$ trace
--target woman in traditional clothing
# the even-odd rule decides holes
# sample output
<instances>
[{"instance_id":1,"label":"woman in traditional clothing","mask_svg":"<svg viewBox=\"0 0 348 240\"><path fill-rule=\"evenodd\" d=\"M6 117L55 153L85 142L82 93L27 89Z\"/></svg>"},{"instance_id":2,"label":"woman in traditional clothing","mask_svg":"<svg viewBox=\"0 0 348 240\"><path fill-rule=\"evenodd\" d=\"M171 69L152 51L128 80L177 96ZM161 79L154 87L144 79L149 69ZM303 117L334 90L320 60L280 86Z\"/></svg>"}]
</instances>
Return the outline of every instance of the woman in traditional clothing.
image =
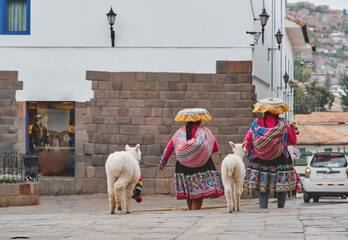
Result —
<instances>
[{"instance_id":1,"label":"woman in traditional clothing","mask_svg":"<svg viewBox=\"0 0 348 240\"><path fill-rule=\"evenodd\" d=\"M189 210L200 210L204 198L216 198L222 196L224 193L220 172L216 170L215 166L211 157L212 153L216 152L220 149L216 140L211 132L208 128L201 126L201 121L208 121L212 118L206 109L193 108L195 109L186 109L179 111L175 119L178 122L187 122L176 132L167 145L162 157L159 168L163 171L173 151L175 151L177 160L175 167L175 179L176 195L177 199L186 199Z\"/></svg>"},{"instance_id":2,"label":"woman in traditional clothing","mask_svg":"<svg viewBox=\"0 0 348 240\"><path fill-rule=\"evenodd\" d=\"M275 98L267 98L258 101L254 106L253 112L259 112L264 113L264 117L257 118L252 124L244 140L247 141L246 147L249 153L251 163L247 166L244 187L260 191L259 200L260 204L260 208L268 208L268 197L270 192L276 192L278 208L284 208L286 197L286 193L296 188L296 177L291 156L287 149L288 145L294 145L297 140L294 127L285 119L278 116L289 111L289 105L282 100Z\"/></svg>"}]
</instances>

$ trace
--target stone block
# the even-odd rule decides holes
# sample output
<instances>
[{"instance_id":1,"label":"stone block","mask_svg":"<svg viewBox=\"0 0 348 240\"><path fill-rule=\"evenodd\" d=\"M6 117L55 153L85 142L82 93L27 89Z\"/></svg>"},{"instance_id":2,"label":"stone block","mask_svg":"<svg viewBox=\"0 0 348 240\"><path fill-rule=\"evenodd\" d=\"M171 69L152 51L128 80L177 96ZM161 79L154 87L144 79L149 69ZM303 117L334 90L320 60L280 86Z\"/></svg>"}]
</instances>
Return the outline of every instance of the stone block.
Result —
<instances>
[{"instance_id":1,"label":"stone block","mask_svg":"<svg viewBox=\"0 0 348 240\"><path fill-rule=\"evenodd\" d=\"M114 138L116 139L116 144L119 144L124 145L128 144L129 140L129 137L136 136L140 136L138 135L128 135L130 136L126 135L118 135Z\"/></svg>"},{"instance_id":2,"label":"stone block","mask_svg":"<svg viewBox=\"0 0 348 240\"><path fill-rule=\"evenodd\" d=\"M169 100L164 100L164 107L169 108L176 107L180 107L181 100L180 102L180 100L168 99Z\"/></svg>"},{"instance_id":3,"label":"stone block","mask_svg":"<svg viewBox=\"0 0 348 240\"><path fill-rule=\"evenodd\" d=\"M169 89L169 82L156 82L155 85L155 90L160 91L172 90L173 89Z\"/></svg>"},{"instance_id":4,"label":"stone block","mask_svg":"<svg viewBox=\"0 0 348 240\"><path fill-rule=\"evenodd\" d=\"M102 125L97 125L97 132L100 133L108 133L108 125L104 124Z\"/></svg>"},{"instance_id":5,"label":"stone block","mask_svg":"<svg viewBox=\"0 0 348 240\"><path fill-rule=\"evenodd\" d=\"M236 126L220 126L219 129L219 134L225 135L232 134L237 134L238 132L238 127Z\"/></svg>"},{"instance_id":6,"label":"stone block","mask_svg":"<svg viewBox=\"0 0 348 240\"><path fill-rule=\"evenodd\" d=\"M99 167L95 167L95 174L97 178L106 178L106 176L105 167L103 166L97 166Z\"/></svg>"},{"instance_id":7,"label":"stone block","mask_svg":"<svg viewBox=\"0 0 348 240\"><path fill-rule=\"evenodd\" d=\"M131 97L131 98L136 99L145 99L146 97L147 92L145 91L134 91L136 92L132 92Z\"/></svg>"},{"instance_id":8,"label":"stone block","mask_svg":"<svg viewBox=\"0 0 348 240\"><path fill-rule=\"evenodd\" d=\"M171 134L161 134L159 135L155 135L154 138L154 142L156 143L163 144L161 143L165 144L169 142L172 136Z\"/></svg>"},{"instance_id":9,"label":"stone block","mask_svg":"<svg viewBox=\"0 0 348 240\"><path fill-rule=\"evenodd\" d=\"M145 154L148 155L160 156L162 155L161 144L153 144L149 145L146 145L145 148Z\"/></svg>"},{"instance_id":10,"label":"stone block","mask_svg":"<svg viewBox=\"0 0 348 240\"><path fill-rule=\"evenodd\" d=\"M117 115L118 111L118 107L102 107L101 110L101 115L104 116L113 116Z\"/></svg>"},{"instance_id":11,"label":"stone block","mask_svg":"<svg viewBox=\"0 0 348 240\"><path fill-rule=\"evenodd\" d=\"M229 107L232 108L252 108L255 103L255 101L249 100L231 100L233 101L229 101Z\"/></svg>"},{"instance_id":12,"label":"stone block","mask_svg":"<svg viewBox=\"0 0 348 240\"><path fill-rule=\"evenodd\" d=\"M0 80L6 80L13 81L17 81L18 77L18 71L0 71Z\"/></svg>"},{"instance_id":13,"label":"stone block","mask_svg":"<svg viewBox=\"0 0 348 240\"><path fill-rule=\"evenodd\" d=\"M19 184L0 184L0 196L14 196L19 195Z\"/></svg>"},{"instance_id":14,"label":"stone block","mask_svg":"<svg viewBox=\"0 0 348 240\"><path fill-rule=\"evenodd\" d=\"M1 107L0 110L0 116L4 116L15 117L17 116L17 108L15 107ZM0 92L0 98L2 98L1 93L1 89ZM14 96L13 97L14 99Z\"/></svg>"},{"instance_id":15,"label":"stone block","mask_svg":"<svg viewBox=\"0 0 348 240\"><path fill-rule=\"evenodd\" d=\"M120 107L118 109L118 116L120 116L127 117L129 114L129 109L125 107L124 108Z\"/></svg>"},{"instance_id":16,"label":"stone block","mask_svg":"<svg viewBox=\"0 0 348 240\"><path fill-rule=\"evenodd\" d=\"M253 85L245 83L241 83L239 84L224 84L224 87L225 91L230 92L252 92L252 87Z\"/></svg>"},{"instance_id":17,"label":"stone block","mask_svg":"<svg viewBox=\"0 0 348 240\"><path fill-rule=\"evenodd\" d=\"M127 104L128 107L131 107L140 108L145 106L145 101L142 99L128 99Z\"/></svg>"},{"instance_id":18,"label":"stone block","mask_svg":"<svg viewBox=\"0 0 348 240\"><path fill-rule=\"evenodd\" d=\"M156 178L155 183L155 193L158 194L168 194L170 193L169 184L170 179L168 178L165 179L166 185L167 185L167 189L166 190L163 180L164 179L160 179Z\"/></svg>"},{"instance_id":19,"label":"stone block","mask_svg":"<svg viewBox=\"0 0 348 240\"><path fill-rule=\"evenodd\" d=\"M34 195L39 195L39 184L36 182L31 182L30 184L29 182L30 187L30 191L31 193L29 194Z\"/></svg>"},{"instance_id":20,"label":"stone block","mask_svg":"<svg viewBox=\"0 0 348 240\"><path fill-rule=\"evenodd\" d=\"M120 93L120 98L125 99L130 99L131 97L132 91L128 90L122 90Z\"/></svg>"},{"instance_id":21,"label":"stone block","mask_svg":"<svg viewBox=\"0 0 348 240\"><path fill-rule=\"evenodd\" d=\"M127 90L138 91L140 89L139 84L140 83L134 82L123 82L122 84L122 88L123 90Z\"/></svg>"},{"instance_id":22,"label":"stone block","mask_svg":"<svg viewBox=\"0 0 348 240\"><path fill-rule=\"evenodd\" d=\"M19 194L22 195L30 195L31 193L31 188L29 183L23 183L19 184Z\"/></svg>"},{"instance_id":23,"label":"stone block","mask_svg":"<svg viewBox=\"0 0 348 240\"><path fill-rule=\"evenodd\" d=\"M84 170L75 170L75 178L79 179L84 178L86 178L86 171Z\"/></svg>"},{"instance_id":24,"label":"stone block","mask_svg":"<svg viewBox=\"0 0 348 240\"><path fill-rule=\"evenodd\" d=\"M247 83L252 83L252 75L250 74L226 74L225 77L225 82L228 84Z\"/></svg>"},{"instance_id":25,"label":"stone block","mask_svg":"<svg viewBox=\"0 0 348 240\"><path fill-rule=\"evenodd\" d=\"M250 108L241 108L240 107L238 116L241 118L252 118L254 115L255 114L251 111L254 109Z\"/></svg>"},{"instance_id":26,"label":"stone block","mask_svg":"<svg viewBox=\"0 0 348 240\"><path fill-rule=\"evenodd\" d=\"M225 74L212 74L211 79L211 83L222 84L226 83L225 82Z\"/></svg>"},{"instance_id":27,"label":"stone block","mask_svg":"<svg viewBox=\"0 0 348 240\"><path fill-rule=\"evenodd\" d=\"M132 117L138 117L142 116L142 108L130 108L129 111L129 116Z\"/></svg>"},{"instance_id":28,"label":"stone block","mask_svg":"<svg viewBox=\"0 0 348 240\"><path fill-rule=\"evenodd\" d=\"M95 152L97 155L102 154L108 154L107 145L105 144L95 144Z\"/></svg>"},{"instance_id":29,"label":"stone block","mask_svg":"<svg viewBox=\"0 0 348 240\"><path fill-rule=\"evenodd\" d=\"M95 143L102 143L102 135L98 133L93 133L92 136L92 141L90 142Z\"/></svg>"},{"instance_id":30,"label":"stone block","mask_svg":"<svg viewBox=\"0 0 348 240\"><path fill-rule=\"evenodd\" d=\"M204 83L187 83L187 90L190 91L202 91L206 90L204 88Z\"/></svg>"},{"instance_id":31,"label":"stone block","mask_svg":"<svg viewBox=\"0 0 348 240\"><path fill-rule=\"evenodd\" d=\"M89 155L93 155L95 152L95 145L93 144L88 143L84 143L83 146L83 150L84 154Z\"/></svg>"},{"instance_id":32,"label":"stone block","mask_svg":"<svg viewBox=\"0 0 348 240\"><path fill-rule=\"evenodd\" d=\"M110 74L109 72L99 71L87 71L86 74L86 80L93 80L106 81L110 80Z\"/></svg>"},{"instance_id":33,"label":"stone block","mask_svg":"<svg viewBox=\"0 0 348 240\"><path fill-rule=\"evenodd\" d=\"M61 178L55 178L54 182L53 183L53 190L55 195L64 195L75 194L75 179L73 178L69 178L63 177L65 178L59 177Z\"/></svg>"},{"instance_id":34,"label":"stone block","mask_svg":"<svg viewBox=\"0 0 348 240\"><path fill-rule=\"evenodd\" d=\"M129 117L116 117L115 119L116 121L114 122L118 125L130 125L131 123L131 118Z\"/></svg>"},{"instance_id":35,"label":"stone block","mask_svg":"<svg viewBox=\"0 0 348 240\"><path fill-rule=\"evenodd\" d=\"M115 117L111 116L112 117L104 117L104 120L105 124L109 124L107 125L111 124L115 124Z\"/></svg>"},{"instance_id":36,"label":"stone block","mask_svg":"<svg viewBox=\"0 0 348 240\"><path fill-rule=\"evenodd\" d=\"M146 195L152 195L156 193L155 190L155 179L153 178L143 178L143 194Z\"/></svg>"},{"instance_id":37,"label":"stone block","mask_svg":"<svg viewBox=\"0 0 348 240\"><path fill-rule=\"evenodd\" d=\"M145 118L145 125L156 126L160 126L161 124L161 120L163 119L159 118L153 117L147 117L149 118Z\"/></svg>"},{"instance_id":38,"label":"stone block","mask_svg":"<svg viewBox=\"0 0 348 240\"><path fill-rule=\"evenodd\" d=\"M99 99L105 98L105 90L103 90L97 89L99 90L94 90L94 94L93 97L94 95L94 100ZM91 106L95 106L95 104L93 103L91 103Z\"/></svg>"},{"instance_id":39,"label":"stone block","mask_svg":"<svg viewBox=\"0 0 348 240\"><path fill-rule=\"evenodd\" d=\"M154 135L144 135L144 143L145 145L149 145L154 143Z\"/></svg>"},{"instance_id":40,"label":"stone block","mask_svg":"<svg viewBox=\"0 0 348 240\"><path fill-rule=\"evenodd\" d=\"M141 170L141 174L142 178L156 178L156 175L158 167L148 167L148 165L144 164L142 164Z\"/></svg>"},{"instance_id":41,"label":"stone block","mask_svg":"<svg viewBox=\"0 0 348 240\"><path fill-rule=\"evenodd\" d=\"M158 73L158 77L157 79L158 81L173 82L180 82L181 80L181 73Z\"/></svg>"},{"instance_id":42,"label":"stone block","mask_svg":"<svg viewBox=\"0 0 348 240\"><path fill-rule=\"evenodd\" d=\"M159 134L159 127L155 126L140 126L140 134Z\"/></svg>"},{"instance_id":43,"label":"stone block","mask_svg":"<svg viewBox=\"0 0 348 240\"><path fill-rule=\"evenodd\" d=\"M2 143L16 143L18 142L17 138L17 134L3 134L2 133L1 138Z\"/></svg>"},{"instance_id":44,"label":"stone block","mask_svg":"<svg viewBox=\"0 0 348 240\"><path fill-rule=\"evenodd\" d=\"M229 117L229 113L228 110L227 110L224 108L218 108L216 107L215 109L214 107L210 113L212 117L217 118L227 118Z\"/></svg>"},{"instance_id":45,"label":"stone block","mask_svg":"<svg viewBox=\"0 0 348 240\"><path fill-rule=\"evenodd\" d=\"M212 74L195 74L194 77L194 82L197 83L209 83L211 82Z\"/></svg>"},{"instance_id":46,"label":"stone block","mask_svg":"<svg viewBox=\"0 0 348 240\"><path fill-rule=\"evenodd\" d=\"M118 90L105 90L105 98L108 99L116 99L120 98L120 91Z\"/></svg>"},{"instance_id":47,"label":"stone block","mask_svg":"<svg viewBox=\"0 0 348 240\"><path fill-rule=\"evenodd\" d=\"M107 193L107 182L106 178L98 178L98 193Z\"/></svg>"},{"instance_id":48,"label":"stone block","mask_svg":"<svg viewBox=\"0 0 348 240\"><path fill-rule=\"evenodd\" d=\"M143 135L131 135L129 136L128 137L128 144L134 145L138 144L142 144L144 143L144 139Z\"/></svg>"},{"instance_id":49,"label":"stone block","mask_svg":"<svg viewBox=\"0 0 348 240\"><path fill-rule=\"evenodd\" d=\"M13 81L0 81L0 89L14 90L13 89L15 85L15 82Z\"/></svg>"},{"instance_id":50,"label":"stone block","mask_svg":"<svg viewBox=\"0 0 348 240\"><path fill-rule=\"evenodd\" d=\"M174 169L176 168L172 167L166 167L164 173L164 177L167 178L172 178L174 175ZM156 177L159 178L163 178L163 175L162 170L161 170L158 168L156 168Z\"/></svg>"},{"instance_id":51,"label":"stone block","mask_svg":"<svg viewBox=\"0 0 348 240\"><path fill-rule=\"evenodd\" d=\"M245 134L246 135L250 128L250 126L238 126L238 134Z\"/></svg>"},{"instance_id":52,"label":"stone block","mask_svg":"<svg viewBox=\"0 0 348 240\"><path fill-rule=\"evenodd\" d=\"M204 100L204 99L208 100L212 99L210 97L210 93L208 92L192 91L189 91L185 92L185 100L194 99Z\"/></svg>"},{"instance_id":53,"label":"stone block","mask_svg":"<svg viewBox=\"0 0 348 240\"><path fill-rule=\"evenodd\" d=\"M182 100L184 101L180 101L180 107L183 108L195 108L197 105L197 100Z\"/></svg>"},{"instance_id":54,"label":"stone block","mask_svg":"<svg viewBox=\"0 0 348 240\"><path fill-rule=\"evenodd\" d=\"M111 134L102 134L102 143L109 144L114 144L115 142L115 135Z\"/></svg>"},{"instance_id":55,"label":"stone block","mask_svg":"<svg viewBox=\"0 0 348 240\"><path fill-rule=\"evenodd\" d=\"M255 101L257 100L257 96L256 93L246 92L242 92L240 93L241 97L241 100L251 100Z\"/></svg>"},{"instance_id":56,"label":"stone block","mask_svg":"<svg viewBox=\"0 0 348 240\"><path fill-rule=\"evenodd\" d=\"M151 93L155 93L153 92L155 89L155 82L142 82L140 83L139 84L139 90L142 91L147 91L147 94Z\"/></svg>"},{"instance_id":57,"label":"stone block","mask_svg":"<svg viewBox=\"0 0 348 240\"><path fill-rule=\"evenodd\" d=\"M176 91L168 91L166 92L165 93L165 97L163 98L170 99L180 99L180 92Z\"/></svg>"},{"instance_id":58,"label":"stone block","mask_svg":"<svg viewBox=\"0 0 348 240\"><path fill-rule=\"evenodd\" d=\"M82 192L85 193L91 194L93 193L97 193L98 191L98 179L96 178L86 178L88 179L83 179L82 184Z\"/></svg>"},{"instance_id":59,"label":"stone block","mask_svg":"<svg viewBox=\"0 0 348 240\"><path fill-rule=\"evenodd\" d=\"M224 108L228 107L228 101L224 100L212 100L212 108Z\"/></svg>"},{"instance_id":60,"label":"stone block","mask_svg":"<svg viewBox=\"0 0 348 240\"><path fill-rule=\"evenodd\" d=\"M87 107L86 111L86 115L94 116L97 115L101 115L101 107Z\"/></svg>"},{"instance_id":61,"label":"stone block","mask_svg":"<svg viewBox=\"0 0 348 240\"><path fill-rule=\"evenodd\" d=\"M109 90L113 88L113 86L112 82L106 81L99 81L98 88L98 89L102 90ZM105 95L105 91L104 92Z\"/></svg>"},{"instance_id":62,"label":"stone block","mask_svg":"<svg viewBox=\"0 0 348 240\"><path fill-rule=\"evenodd\" d=\"M194 82L194 78L195 74L191 73L181 73L181 81L187 83L192 83Z\"/></svg>"},{"instance_id":63,"label":"stone block","mask_svg":"<svg viewBox=\"0 0 348 240\"><path fill-rule=\"evenodd\" d=\"M216 73L219 74L251 74L252 72L252 61L217 61L216 68Z\"/></svg>"},{"instance_id":64,"label":"stone block","mask_svg":"<svg viewBox=\"0 0 348 240\"><path fill-rule=\"evenodd\" d=\"M185 83L179 82L181 83L173 82L169 82L169 89L167 90L174 91L186 91L187 89L187 83Z\"/></svg>"},{"instance_id":65,"label":"stone block","mask_svg":"<svg viewBox=\"0 0 348 240\"><path fill-rule=\"evenodd\" d=\"M208 82L204 83L204 89L205 91L209 91L220 92L224 90L226 91L226 89L225 89L223 84L211 83Z\"/></svg>"},{"instance_id":66,"label":"stone block","mask_svg":"<svg viewBox=\"0 0 348 240\"><path fill-rule=\"evenodd\" d=\"M126 125L122 125L124 126L120 126L120 133L123 134L131 135L138 134L143 134L145 133L141 133L140 126L134 126Z\"/></svg>"},{"instance_id":67,"label":"stone block","mask_svg":"<svg viewBox=\"0 0 348 240\"><path fill-rule=\"evenodd\" d=\"M110 73L110 79L113 81L121 82L125 82L134 81L135 79L135 73L133 72L112 72L114 73Z\"/></svg>"},{"instance_id":68,"label":"stone block","mask_svg":"<svg viewBox=\"0 0 348 240\"><path fill-rule=\"evenodd\" d=\"M114 125L108 125L108 133L111 134L116 134L120 133L120 126Z\"/></svg>"},{"instance_id":69,"label":"stone block","mask_svg":"<svg viewBox=\"0 0 348 240\"><path fill-rule=\"evenodd\" d=\"M197 107L200 108L209 108L213 107L211 105L211 100L198 100L197 103Z\"/></svg>"},{"instance_id":70,"label":"stone block","mask_svg":"<svg viewBox=\"0 0 348 240\"><path fill-rule=\"evenodd\" d=\"M153 107L151 108L159 107L163 107L164 105L164 100L154 99L146 99L145 102L145 107ZM152 110L150 110L151 112L152 115Z\"/></svg>"},{"instance_id":71,"label":"stone block","mask_svg":"<svg viewBox=\"0 0 348 240\"><path fill-rule=\"evenodd\" d=\"M212 100L226 100L226 93L224 92L210 92L210 96Z\"/></svg>"},{"instance_id":72,"label":"stone block","mask_svg":"<svg viewBox=\"0 0 348 240\"><path fill-rule=\"evenodd\" d=\"M145 118L143 117L132 117L131 120L131 125L144 125L145 123Z\"/></svg>"},{"instance_id":73,"label":"stone block","mask_svg":"<svg viewBox=\"0 0 348 240\"><path fill-rule=\"evenodd\" d=\"M147 79L147 72L136 72L135 75L135 81L146 81Z\"/></svg>"},{"instance_id":74,"label":"stone block","mask_svg":"<svg viewBox=\"0 0 348 240\"><path fill-rule=\"evenodd\" d=\"M87 166L86 169L86 174L87 178L95 178L96 176L96 171L94 166Z\"/></svg>"},{"instance_id":75,"label":"stone block","mask_svg":"<svg viewBox=\"0 0 348 240\"><path fill-rule=\"evenodd\" d=\"M104 164L104 160L103 155L93 155L91 158L91 165L94 166L103 166Z\"/></svg>"}]
</instances>

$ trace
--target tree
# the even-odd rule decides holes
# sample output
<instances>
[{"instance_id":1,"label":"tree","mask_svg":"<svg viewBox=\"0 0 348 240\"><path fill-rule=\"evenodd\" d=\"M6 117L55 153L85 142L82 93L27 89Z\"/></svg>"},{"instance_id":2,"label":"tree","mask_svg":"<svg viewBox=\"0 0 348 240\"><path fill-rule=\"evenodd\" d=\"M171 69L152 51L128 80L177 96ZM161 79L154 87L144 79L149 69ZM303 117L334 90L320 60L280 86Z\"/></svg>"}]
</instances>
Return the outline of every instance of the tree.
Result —
<instances>
[{"instance_id":1,"label":"tree","mask_svg":"<svg viewBox=\"0 0 348 240\"><path fill-rule=\"evenodd\" d=\"M300 88L298 88L294 97L294 101L297 106L296 106L295 110L295 114L308 114L314 111L318 108L325 110L330 109L334 101L334 96L327 88L318 86L316 81L314 81L308 86L306 86L306 93Z\"/></svg>"},{"instance_id":2,"label":"tree","mask_svg":"<svg viewBox=\"0 0 348 240\"><path fill-rule=\"evenodd\" d=\"M311 72L308 68L304 68L301 72L301 76L300 77L302 78L299 78L305 82L307 82L311 80Z\"/></svg>"},{"instance_id":3,"label":"tree","mask_svg":"<svg viewBox=\"0 0 348 240\"><path fill-rule=\"evenodd\" d=\"M348 112L348 76L345 74L341 76L340 79L341 86L345 94L340 97L342 106L344 111L347 112Z\"/></svg>"},{"instance_id":4,"label":"tree","mask_svg":"<svg viewBox=\"0 0 348 240\"><path fill-rule=\"evenodd\" d=\"M327 71L325 83L325 87L329 88L331 85L331 79L329 74Z\"/></svg>"}]
</instances>

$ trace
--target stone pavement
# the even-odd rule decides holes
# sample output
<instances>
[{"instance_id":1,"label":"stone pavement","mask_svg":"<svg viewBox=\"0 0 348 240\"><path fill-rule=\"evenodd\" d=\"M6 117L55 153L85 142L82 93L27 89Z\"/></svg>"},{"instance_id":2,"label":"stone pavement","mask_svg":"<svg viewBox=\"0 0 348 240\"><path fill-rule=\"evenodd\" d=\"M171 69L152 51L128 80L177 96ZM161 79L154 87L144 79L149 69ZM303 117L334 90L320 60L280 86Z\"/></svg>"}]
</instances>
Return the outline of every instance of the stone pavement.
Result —
<instances>
[{"instance_id":1,"label":"stone pavement","mask_svg":"<svg viewBox=\"0 0 348 240\"><path fill-rule=\"evenodd\" d=\"M271 203L268 209L258 209L257 200L242 200L243 205L240 212L229 214L226 208L205 209L200 211L172 210L170 212L168 208L176 209L185 207L185 201L178 201L169 196L145 196L143 202L139 205L132 199L133 213L127 215L123 212L113 215L109 214L107 194L96 194L94 195L55 196L40 196L40 205L27 207L14 207L0 208L0 240L9 239L14 236L27 236L31 239L176 239L275 239L306 239L310 240L325 239L333 239L337 240L348 239L348 201L335 199L320 199L319 203L304 204L301 198L287 200L285 209L276 209L276 203ZM222 206L226 204L224 198L204 201L204 206ZM148 211L152 209L157 211Z\"/></svg>"}]
</instances>

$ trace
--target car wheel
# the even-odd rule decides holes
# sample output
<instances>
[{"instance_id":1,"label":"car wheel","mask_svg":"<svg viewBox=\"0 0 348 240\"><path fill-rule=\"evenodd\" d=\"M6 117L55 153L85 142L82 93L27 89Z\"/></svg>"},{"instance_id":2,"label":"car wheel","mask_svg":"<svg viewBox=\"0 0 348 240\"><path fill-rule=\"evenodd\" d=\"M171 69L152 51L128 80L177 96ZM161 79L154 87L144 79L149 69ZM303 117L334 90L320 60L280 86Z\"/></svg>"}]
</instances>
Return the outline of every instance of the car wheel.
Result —
<instances>
[{"instance_id":1,"label":"car wheel","mask_svg":"<svg viewBox=\"0 0 348 240\"><path fill-rule=\"evenodd\" d=\"M314 196L313 198L313 202L319 202L319 200L320 196Z\"/></svg>"},{"instance_id":2,"label":"car wheel","mask_svg":"<svg viewBox=\"0 0 348 240\"><path fill-rule=\"evenodd\" d=\"M308 192L304 192L303 195L303 199L305 203L308 203L310 200L310 194Z\"/></svg>"}]
</instances>

